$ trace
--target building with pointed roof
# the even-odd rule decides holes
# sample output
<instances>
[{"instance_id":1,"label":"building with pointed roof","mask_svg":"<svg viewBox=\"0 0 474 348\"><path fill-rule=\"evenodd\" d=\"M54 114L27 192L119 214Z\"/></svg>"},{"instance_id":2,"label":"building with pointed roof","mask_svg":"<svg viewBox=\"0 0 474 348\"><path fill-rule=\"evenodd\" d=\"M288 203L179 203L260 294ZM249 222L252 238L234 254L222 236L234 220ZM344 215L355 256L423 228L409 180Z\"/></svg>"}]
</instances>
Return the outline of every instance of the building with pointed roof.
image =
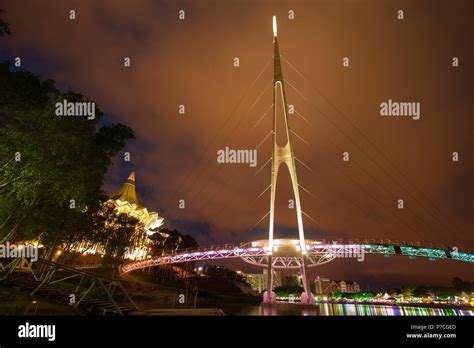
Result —
<instances>
[{"instance_id":1,"label":"building with pointed roof","mask_svg":"<svg viewBox=\"0 0 474 348\"><path fill-rule=\"evenodd\" d=\"M125 213L137 219L144 225L147 230L147 234L153 234L152 230L158 228L163 225L164 219L155 212L150 212L143 206L138 198L135 187L135 170L132 170L124 183L115 193L111 195L109 200L115 204L116 208L119 213Z\"/></svg>"},{"instance_id":2,"label":"building with pointed roof","mask_svg":"<svg viewBox=\"0 0 474 348\"><path fill-rule=\"evenodd\" d=\"M162 226L164 219L156 212L150 212L140 201L137 195L135 187L135 170L132 170L124 184L104 203L113 205L114 211L118 214L125 214L138 220L140 224L140 228L145 228L147 237L143 243L136 247L126 249L125 257L134 260L142 259L147 257L149 237L158 232L152 231ZM84 254L95 254L104 255L104 246L100 244L92 244L86 241L82 241L72 249Z\"/></svg>"},{"instance_id":3,"label":"building with pointed roof","mask_svg":"<svg viewBox=\"0 0 474 348\"><path fill-rule=\"evenodd\" d=\"M148 236L149 236L155 233L153 230L158 228L163 225L164 218L160 217L157 212L150 212L140 201L137 195L135 185L135 169L133 169L124 183L115 193L110 196L108 203L113 203L118 214L123 213L127 214L127 215L137 219L144 227ZM143 243L145 244L132 250L128 250L126 257L130 259L141 259L146 257L147 253L147 243Z\"/></svg>"}]
</instances>

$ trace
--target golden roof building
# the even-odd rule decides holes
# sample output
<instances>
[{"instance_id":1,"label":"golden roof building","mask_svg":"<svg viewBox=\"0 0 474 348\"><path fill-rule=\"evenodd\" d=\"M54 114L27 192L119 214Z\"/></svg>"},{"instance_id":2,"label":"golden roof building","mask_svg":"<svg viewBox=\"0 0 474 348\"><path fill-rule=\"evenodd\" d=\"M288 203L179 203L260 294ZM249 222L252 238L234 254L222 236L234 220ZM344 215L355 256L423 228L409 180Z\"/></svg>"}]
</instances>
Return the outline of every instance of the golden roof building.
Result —
<instances>
[{"instance_id":1,"label":"golden roof building","mask_svg":"<svg viewBox=\"0 0 474 348\"><path fill-rule=\"evenodd\" d=\"M155 212L149 212L141 203L138 198L135 187L135 170L132 170L127 179L120 189L110 196L110 200L115 204L116 208L119 213L125 213L139 220L144 225L147 230L147 234L154 234L151 230L162 226L164 219Z\"/></svg>"},{"instance_id":2,"label":"golden roof building","mask_svg":"<svg viewBox=\"0 0 474 348\"><path fill-rule=\"evenodd\" d=\"M151 212L141 204L138 198L135 187L135 171L132 170L124 184L109 198L105 204L112 204L116 214L126 214L138 220L146 231L147 236L141 245L133 247L126 247L125 258L134 260L147 258L149 237L157 232L152 230L162 226L164 219L155 212ZM92 254L98 254L103 256L105 252L104 247L101 243L92 243L88 241L83 241L73 246L72 250L83 253L83 255Z\"/></svg>"}]
</instances>

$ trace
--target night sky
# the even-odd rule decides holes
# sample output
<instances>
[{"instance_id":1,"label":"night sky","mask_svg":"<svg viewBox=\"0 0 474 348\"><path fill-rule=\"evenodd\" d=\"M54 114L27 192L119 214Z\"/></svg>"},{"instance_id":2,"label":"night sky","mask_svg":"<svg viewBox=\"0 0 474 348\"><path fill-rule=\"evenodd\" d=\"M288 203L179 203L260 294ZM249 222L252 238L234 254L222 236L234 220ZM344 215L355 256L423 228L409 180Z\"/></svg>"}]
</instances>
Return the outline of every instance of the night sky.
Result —
<instances>
[{"instance_id":1,"label":"night sky","mask_svg":"<svg viewBox=\"0 0 474 348\"><path fill-rule=\"evenodd\" d=\"M126 178L133 166L137 171L137 192L145 205L165 218L166 226L194 236L202 246L268 238L268 217L251 229L269 210L269 191L257 199L270 183L270 165L255 175L271 156L271 137L258 148L258 164L254 169L245 164L219 164L216 153L222 148L255 149L272 130L271 111L260 119L272 104L272 15L278 17L278 32L288 103L294 105L298 113L290 116L291 128L301 138L292 137L296 156L312 170L297 162L299 183L313 195L300 190L303 211L312 218L304 217L306 238L375 238L423 241L457 246L462 250L474 251L474 226L473 89L473 1L204 1L64 1L4 1L0 4L13 35L0 39L0 59L22 58L22 69L53 79L61 89L72 88L98 103L106 115L104 122L120 122L133 127L136 137L115 160L103 189L111 194ZM370 256L364 263L341 259L311 271L311 275L322 274L335 279L358 280L365 289L396 286L408 283L448 284L453 276L474 280L473 265L456 262ZM288 209L288 199L293 199L288 172L282 166L277 189L276 236L297 236L295 209ZM421 103L421 119L380 117L380 103L389 100ZM130 151L132 162L123 161L123 152ZM341 161L344 150L350 153L350 162ZM405 209L397 209L397 199L404 199ZM240 261L236 267L250 271L251 267ZM397 19L397 10L404 9L404 20ZM76 10L76 20L69 20L69 10ZM124 67L124 57L131 57L131 67ZM349 57L349 67L342 67L342 57ZM459 57L459 67L452 67L452 57ZM459 152L459 162L452 162L452 152ZM185 209L178 209L178 199L185 199ZM185 10L185 20L178 19L179 10ZM185 106L185 115L178 113L180 103ZM234 57L240 58L240 67L234 67ZM289 10L294 10L294 19L288 19Z\"/></svg>"}]
</instances>

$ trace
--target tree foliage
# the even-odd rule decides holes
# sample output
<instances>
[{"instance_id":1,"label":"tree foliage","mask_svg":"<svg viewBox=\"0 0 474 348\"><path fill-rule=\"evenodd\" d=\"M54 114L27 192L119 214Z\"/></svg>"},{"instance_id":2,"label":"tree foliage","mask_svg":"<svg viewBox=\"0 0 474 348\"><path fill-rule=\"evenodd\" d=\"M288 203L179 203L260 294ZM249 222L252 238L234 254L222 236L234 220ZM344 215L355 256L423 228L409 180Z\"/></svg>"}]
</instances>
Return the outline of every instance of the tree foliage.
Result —
<instances>
[{"instance_id":1,"label":"tree foliage","mask_svg":"<svg viewBox=\"0 0 474 348\"><path fill-rule=\"evenodd\" d=\"M173 253L181 249L194 248L199 246L195 239L189 235L182 235L179 231L175 230L171 230L167 228L162 228L149 237L152 241L150 246L152 250L151 253L153 255L162 255L166 254Z\"/></svg>"},{"instance_id":2,"label":"tree foliage","mask_svg":"<svg viewBox=\"0 0 474 348\"><path fill-rule=\"evenodd\" d=\"M90 101L81 94L71 91L62 92L57 89L52 80L44 80L28 72L12 72L8 63L0 63L0 240L29 240L34 239L51 248L61 243L69 243L78 238L94 238L94 216L106 197L101 189L106 172L114 156L124 147L127 140L133 138L133 133L130 128L121 124L99 125L104 113L96 106L95 119L90 120L85 117L61 117L55 115L55 104L66 99L69 102L85 102Z\"/></svg>"},{"instance_id":3,"label":"tree foliage","mask_svg":"<svg viewBox=\"0 0 474 348\"><path fill-rule=\"evenodd\" d=\"M205 268L204 273L208 276L212 278L224 280L235 281L245 282L245 280L241 274L239 274L235 271L224 266L214 265L206 265Z\"/></svg>"},{"instance_id":4,"label":"tree foliage","mask_svg":"<svg viewBox=\"0 0 474 348\"><path fill-rule=\"evenodd\" d=\"M0 20L0 37L6 35L10 35L11 33L10 27L8 23L4 20L1 17ZM0 14L4 13L4 11L0 9Z\"/></svg>"},{"instance_id":5,"label":"tree foliage","mask_svg":"<svg viewBox=\"0 0 474 348\"><path fill-rule=\"evenodd\" d=\"M146 245L147 235L147 231L144 225L135 218L124 213L118 213L113 203L109 202L105 202L95 216L95 234L92 241L102 246L105 252L105 262L117 265L123 258L127 252Z\"/></svg>"},{"instance_id":6,"label":"tree foliage","mask_svg":"<svg viewBox=\"0 0 474 348\"><path fill-rule=\"evenodd\" d=\"M460 291L461 292L470 293L474 291L474 282L466 281L463 280L457 277L454 277L452 280L452 287L456 290Z\"/></svg>"}]
</instances>

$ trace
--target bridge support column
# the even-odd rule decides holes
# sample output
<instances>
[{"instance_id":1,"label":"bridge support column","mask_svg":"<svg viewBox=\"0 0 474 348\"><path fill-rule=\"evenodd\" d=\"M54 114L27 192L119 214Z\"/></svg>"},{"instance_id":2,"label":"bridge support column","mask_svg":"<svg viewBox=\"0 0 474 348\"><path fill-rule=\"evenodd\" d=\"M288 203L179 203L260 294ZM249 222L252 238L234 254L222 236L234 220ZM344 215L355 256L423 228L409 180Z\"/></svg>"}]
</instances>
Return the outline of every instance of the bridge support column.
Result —
<instances>
[{"instance_id":1,"label":"bridge support column","mask_svg":"<svg viewBox=\"0 0 474 348\"><path fill-rule=\"evenodd\" d=\"M315 304L315 299L314 295L311 291L310 284L307 277L307 268L305 260L305 258L303 255L300 269L304 291L301 295L301 303L304 304Z\"/></svg>"},{"instance_id":2,"label":"bridge support column","mask_svg":"<svg viewBox=\"0 0 474 348\"><path fill-rule=\"evenodd\" d=\"M266 290L263 295L263 302L266 303L275 303L276 301L276 295L273 291L273 262L272 257L273 256L269 255L268 260L268 266L267 271L268 269L267 278L267 285Z\"/></svg>"}]
</instances>

